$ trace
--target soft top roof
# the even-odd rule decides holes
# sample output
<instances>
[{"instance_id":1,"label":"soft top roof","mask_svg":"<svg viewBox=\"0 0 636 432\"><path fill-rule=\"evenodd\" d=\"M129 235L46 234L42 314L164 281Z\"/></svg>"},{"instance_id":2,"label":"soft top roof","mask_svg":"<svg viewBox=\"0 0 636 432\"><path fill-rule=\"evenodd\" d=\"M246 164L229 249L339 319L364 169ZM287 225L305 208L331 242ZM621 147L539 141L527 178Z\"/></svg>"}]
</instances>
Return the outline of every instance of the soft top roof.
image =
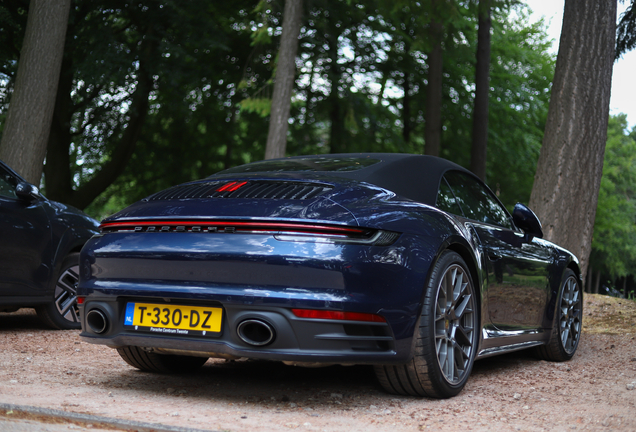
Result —
<instances>
[{"instance_id":1,"label":"soft top roof","mask_svg":"<svg viewBox=\"0 0 636 432\"><path fill-rule=\"evenodd\" d=\"M473 175L470 171L448 160L432 156L390 153L351 153L347 154L331 154L307 156L299 156L261 161L232 168L218 173L212 177L224 175L248 174L252 175L257 174L292 174L294 178L316 178L316 175L351 179L356 181L365 182L393 191L397 194L415 201L431 205L435 205L436 198L440 180L444 173L451 170L460 171Z\"/></svg>"}]
</instances>

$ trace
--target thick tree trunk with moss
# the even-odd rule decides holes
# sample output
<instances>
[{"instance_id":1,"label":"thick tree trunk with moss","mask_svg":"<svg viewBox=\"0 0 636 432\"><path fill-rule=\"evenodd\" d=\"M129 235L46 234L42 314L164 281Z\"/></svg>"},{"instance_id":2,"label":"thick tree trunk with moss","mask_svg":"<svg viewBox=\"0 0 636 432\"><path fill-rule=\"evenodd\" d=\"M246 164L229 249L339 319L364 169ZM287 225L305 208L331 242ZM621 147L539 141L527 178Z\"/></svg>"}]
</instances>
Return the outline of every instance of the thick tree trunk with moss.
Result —
<instances>
[{"instance_id":1,"label":"thick tree trunk with moss","mask_svg":"<svg viewBox=\"0 0 636 432\"><path fill-rule=\"evenodd\" d=\"M475 86L475 97L473 115L472 144L471 155L471 171L485 181L486 176L488 129L489 101L488 102L489 92L490 48L490 33L491 27L490 4L490 0L479 0L478 36Z\"/></svg>"},{"instance_id":2,"label":"thick tree trunk with moss","mask_svg":"<svg viewBox=\"0 0 636 432\"><path fill-rule=\"evenodd\" d=\"M545 237L568 249L577 255L581 262L583 274L586 272L589 258L607 135L610 93L616 31L616 0L566 0L561 38L544 137L530 200L530 205L542 221Z\"/></svg>"},{"instance_id":3,"label":"thick tree trunk with moss","mask_svg":"<svg viewBox=\"0 0 636 432\"><path fill-rule=\"evenodd\" d=\"M0 146L0 158L10 165L28 181L39 186L47 146L63 55L65 37L71 0L31 0L29 9L26 29L21 51L15 85L9 108Z\"/></svg>"},{"instance_id":4,"label":"thick tree trunk with moss","mask_svg":"<svg viewBox=\"0 0 636 432\"><path fill-rule=\"evenodd\" d=\"M295 63L302 15L302 0L286 0L283 21L283 26L277 64L268 135L265 153L265 159L279 158L285 156L291 99L295 78L296 67Z\"/></svg>"}]
</instances>

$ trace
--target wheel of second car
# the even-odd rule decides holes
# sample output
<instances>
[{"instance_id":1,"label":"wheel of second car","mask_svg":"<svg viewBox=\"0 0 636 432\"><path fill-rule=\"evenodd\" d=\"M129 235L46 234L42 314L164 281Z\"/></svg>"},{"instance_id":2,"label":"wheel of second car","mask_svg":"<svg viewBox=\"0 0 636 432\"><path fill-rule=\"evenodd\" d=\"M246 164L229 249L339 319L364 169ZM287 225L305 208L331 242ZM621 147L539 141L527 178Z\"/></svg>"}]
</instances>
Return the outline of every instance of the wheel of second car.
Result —
<instances>
[{"instance_id":1,"label":"wheel of second car","mask_svg":"<svg viewBox=\"0 0 636 432\"><path fill-rule=\"evenodd\" d=\"M36 311L41 320L51 327L58 329L79 329L80 325L79 310L77 304L77 299L76 292L79 279L79 253L70 253L63 261L53 289L53 297L51 302L37 307Z\"/></svg>"},{"instance_id":2,"label":"wheel of second car","mask_svg":"<svg viewBox=\"0 0 636 432\"><path fill-rule=\"evenodd\" d=\"M459 254L452 251L444 251L434 266L426 290L420 323L415 335L416 341L414 359L403 365L375 365L376 374L383 388L391 393L398 394L439 398L448 398L456 395L463 389L472 369L477 349L478 323L477 303L472 279L466 264Z\"/></svg>"},{"instance_id":3,"label":"wheel of second car","mask_svg":"<svg viewBox=\"0 0 636 432\"><path fill-rule=\"evenodd\" d=\"M539 357L545 360L554 361L566 361L571 359L576 352L580 338L582 329L583 295L582 289L577 277L571 269L566 269L562 281L556 304L556 308L550 340L547 345L536 348L536 351Z\"/></svg>"},{"instance_id":4,"label":"wheel of second car","mask_svg":"<svg viewBox=\"0 0 636 432\"><path fill-rule=\"evenodd\" d=\"M139 347L133 346L118 348L117 350L122 359L132 366L143 371L165 373L186 373L191 372L201 367L209 359L206 357L202 357L179 355L158 354L153 352L146 351Z\"/></svg>"}]
</instances>

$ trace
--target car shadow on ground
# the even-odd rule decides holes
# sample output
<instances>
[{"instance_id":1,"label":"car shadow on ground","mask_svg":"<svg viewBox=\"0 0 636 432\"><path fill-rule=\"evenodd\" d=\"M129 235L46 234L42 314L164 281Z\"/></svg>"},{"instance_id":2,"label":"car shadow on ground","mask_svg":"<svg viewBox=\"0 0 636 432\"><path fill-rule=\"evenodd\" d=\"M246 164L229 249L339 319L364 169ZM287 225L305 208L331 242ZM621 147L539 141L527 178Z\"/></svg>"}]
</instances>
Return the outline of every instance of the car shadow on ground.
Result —
<instances>
[{"instance_id":1,"label":"car shadow on ground","mask_svg":"<svg viewBox=\"0 0 636 432\"><path fill-rule=\"evenodd\" d=\"M140 396L170 395L205 402L211 399L237 404L247 402L270 408L302 406L321 407L325 408L335 405L371 405L378 400L393 402L398 400L421 399L408 396L397 396L384 392L376 380L372 366L332 366L320 368L308 368L285 365L279 362L257 360L229 361L212 359L200 369L189 374L166 375L143 372L124 366L116 373L110 374L110 379L99 384L112 391L131 391ZM537 360L528 353L514 353L476 362L472 375L486 379L530 366Z\"/></svg>"},{"instance_id":2,"label":"car shadow on ground","mask_svg":"<svg viewBox=\"0 0 636 432\"><path fill-rule=\"evenodd\" d=\"M51 330L51 328L46 326L38 317L34 309L28 309L24 308L14 312L0 312L0 331L17 331L15 332L38 330Z\"/></svg>"},{"instance_id":3,"label":"car shadow on ground","mask_svg":"<svg viewBox=\"0 0 636 432\"><path fill-rule=\"evenodd\" d=\"M210 360L201 369L187 374L167 375L142 372L122 366L118 373L110 375L110 379L102 384L113 389L130 389L150 395L155 394L169 394L205 399L213 398L235 403L242 402L287 403L315 400L321 395L330 398L332 394L341 399L352 393L382 395L382 391L377 383L371 366L333 366L318 368L305 368L285 365L279 362L256 360L236 361Z\"/></svg>"}]
</instances>

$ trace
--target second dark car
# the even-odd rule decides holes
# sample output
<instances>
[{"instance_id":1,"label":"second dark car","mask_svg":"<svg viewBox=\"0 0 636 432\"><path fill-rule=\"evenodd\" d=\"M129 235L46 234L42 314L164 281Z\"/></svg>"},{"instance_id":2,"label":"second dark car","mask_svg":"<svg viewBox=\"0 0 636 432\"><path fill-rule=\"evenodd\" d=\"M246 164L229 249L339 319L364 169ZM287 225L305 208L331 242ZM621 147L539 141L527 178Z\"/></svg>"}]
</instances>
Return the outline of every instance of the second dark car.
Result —
<instances>
[{"instance_id":1,"label":"second dark car","mask_svg":"<svg viewBox=\"0 0 636 432\"><path fill-rule=\"evenodd\" d=\"M76 209L45 198L36 187L28 183L8 166L0 161L0 311L9 312L24 307L33 307L45 324L58 329L80 329L79 312L76 299L76 288L79 277L78 267L80 250L89 238L98 232L98 222Z\"/></svg>"},{"instance_id":2,"label":"second dark car","mask_svg":"<svg viewBox=\"0 0 636 432\"><path fill-rule=\"evenodd\" d=\"M582 297L579 263L573 254L544 239L538 218L526 207L518 203L512 216L484 183L466 169L443 159L418 155L380 154L346 154L340 155L305 156L258 162L226 170L213 176L156 193L101 222L101 234L91 239L81 253L79 296L84 341L115 347L126 362L142 370L164 372L189 370L203 364L208 357L270 359L294 365L373 364L381 385L391 393L443 397L455 396L464 386L476 359L532 347L545 359L561 361L570 359L576 351L581 331Z\"/></svg>"}]
</instances>

